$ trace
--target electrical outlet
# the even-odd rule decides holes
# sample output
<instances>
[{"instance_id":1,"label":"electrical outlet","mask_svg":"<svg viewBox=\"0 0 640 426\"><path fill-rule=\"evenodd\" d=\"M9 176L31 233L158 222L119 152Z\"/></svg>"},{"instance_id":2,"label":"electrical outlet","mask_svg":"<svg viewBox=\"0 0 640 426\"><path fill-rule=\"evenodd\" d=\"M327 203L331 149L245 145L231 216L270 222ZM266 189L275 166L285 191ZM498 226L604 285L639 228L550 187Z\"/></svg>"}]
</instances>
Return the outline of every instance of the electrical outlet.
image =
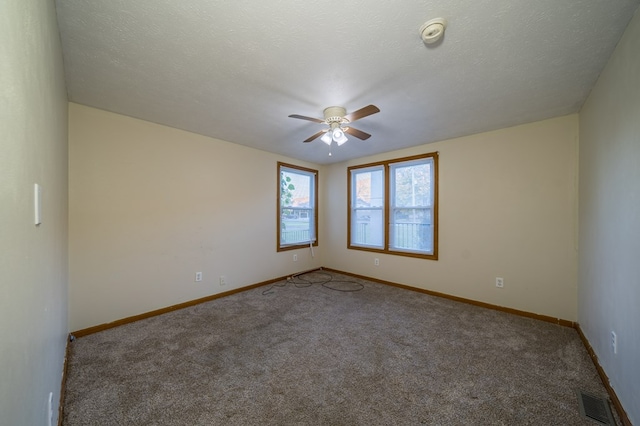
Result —
<instances>
[{"instance_id":1,"label":"electrical outlet","mask_svg":"<svg viewBox=\"0 0 640 426\"><path fill-rule=\"evenodd\" d=\"M613 354L617 354L617 334L613 331L611 331L611 346L613 353Z\"/></svg>"},{"instance_id":2,"label":"electrical outlet","mask_svg":"<svg viewBox=\"0 0 640 426\"><path fill-rule=\"evenodd\" d=\"M222 275L221 275L219 279L220 286L226 286L227 282L226 281L226 277Z\"/></svg>"},{"instance_id":3,"label":"electrical outlet","mask_svg":"<svg viewBox=\"0 0 640 426\"><path fill-rule=\"evenodd\" d=\"M202 272L196 272L195 275L195 281L197 282L201 282L203 277Z\"/></svg>"},{"instance_id":4,"label":"electrical outlet","mask_svg":"<svg viewBox=\"0 0 640 426\"><path fill-rule=\"evenodd\" d=\"M504 286L504 279L501 277L496 277L495 285L499 288L503 288Z\"/></svg>"},{"instance_id":5,"label":"electrical outlet","mask_svg":"<svg viewBox=\"0 0 640 426\"><path fill-rule=\"evenodd\" d=\"M379 266L379 258L374 258L374 264L375 266Z\"/></svg>"},{"instance_id":6,"label":"electrical outlet","mask_svg":"<svg viewBox=\"0 0 640 426\"><path fill-rule=\"evenodd\" d=\"M293 254L293 261L296 262L297 262L298 259L297 254Z\"/></svg>"}]
</instances>

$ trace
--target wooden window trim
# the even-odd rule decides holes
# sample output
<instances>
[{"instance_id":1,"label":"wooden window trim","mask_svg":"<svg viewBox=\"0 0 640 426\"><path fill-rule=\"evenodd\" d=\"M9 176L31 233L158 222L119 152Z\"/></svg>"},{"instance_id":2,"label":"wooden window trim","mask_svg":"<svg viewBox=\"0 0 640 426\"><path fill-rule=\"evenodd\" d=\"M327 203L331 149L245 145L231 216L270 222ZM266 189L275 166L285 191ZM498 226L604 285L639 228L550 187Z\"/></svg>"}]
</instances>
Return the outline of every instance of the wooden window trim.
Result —
<instances>
[{"instance_id":1,"label":"wooden window trim","mask_svg":"<svg viewBox=\"0 0 640 426\"><path fill-rule=\"evenodd\" d=\"M438 152L432 152L430 153L422 154L370 163L348 167L347 172L347 248L349 249L380 253L433 260L438 260L438 222L439 210L438 206L439 194ZM392 164L424 159L426 158L432 158L433 162L433 241L433 254L425 254L408 252L393 250L389 249L390 241L390 222L389 218L390 210L390 165ZM352 205L352 171L355 170L383 166L384 174L384 222L383 249L358 246L352 244L351 239L351 227L352 223L351 219Z\"/></svg>"},{"instance_id":2,"label":"wooden window trim","mask_svg":"<svg viewBox=\"0 0 640 426\"><path fill-rule=\"evenodd\" d=\"M314 194L313 196L314 200L314 228L315 240L312 244L312 246L318 246L318 193L318 177L319 173L318 170L313 169L282 162L277 162L277 191L276 206L277 206L276 217L277 252L285 251L309 247L309 243L293 244L294 245L281 246L281 196L280 179L282 167L302 171L313 174Z\"/></svg>"}]
</instances>

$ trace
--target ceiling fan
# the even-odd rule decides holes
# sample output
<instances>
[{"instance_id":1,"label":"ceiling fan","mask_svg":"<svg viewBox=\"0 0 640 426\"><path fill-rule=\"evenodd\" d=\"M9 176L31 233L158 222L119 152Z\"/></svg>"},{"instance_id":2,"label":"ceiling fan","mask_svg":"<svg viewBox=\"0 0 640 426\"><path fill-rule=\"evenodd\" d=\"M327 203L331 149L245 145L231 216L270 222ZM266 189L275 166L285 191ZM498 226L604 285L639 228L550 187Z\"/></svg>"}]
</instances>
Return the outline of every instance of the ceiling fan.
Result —
<instances>
[{"instance_id":1,"label":"ceiling fan","mask_svg":"<svg viewBox=\"0 0 640 426\"><path fill-rule=\"evenodd\" d=\"M328 125L329 127L320 131L303 141L306 143L310 142L321 136L321 140L329 146L334 140L339 147L348 140L344 133L346 133L362 140L368 139L371 135L362 131L345 125L365 117L380 112L380 109L374 105L369 105L347 115L345 108L336 106L326 108L323 112L325 120L294 114L288 116L292 118L300 119Z\"/></svg>"}]
</instances>

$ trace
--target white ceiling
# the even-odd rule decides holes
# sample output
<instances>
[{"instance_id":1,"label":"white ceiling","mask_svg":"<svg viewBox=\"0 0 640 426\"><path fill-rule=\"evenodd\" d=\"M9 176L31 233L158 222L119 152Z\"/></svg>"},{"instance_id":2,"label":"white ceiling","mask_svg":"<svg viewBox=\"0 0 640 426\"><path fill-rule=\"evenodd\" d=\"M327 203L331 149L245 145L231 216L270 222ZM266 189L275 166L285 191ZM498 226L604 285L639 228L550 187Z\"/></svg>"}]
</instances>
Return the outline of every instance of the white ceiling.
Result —
<instances>
[{"instance_id":1,"label":"white ceiling","mask_svg":"<svg viewBox=\"0 0 640 426\"><path fill-rule=\"evenodd\" d=\"M311 2L288 0L253 1L189 0L56 0L64 57L69 100L75 102L320 164L328 164L368 155L577 112L583 104L636 9L640 0L402 0L354 1L318 0ZM304 145L302 141L323 128L321 124L288 118L291 113L320 118L326 106L340 105L350 112L374 103L382 112L359 120L352 126L374 135L365 142L352 137L344 146L329 148L318 139ZM444 39L435 46L424 45L418 31L423 22L441 16L449 22Z\"/></svg>"}]
</instances>

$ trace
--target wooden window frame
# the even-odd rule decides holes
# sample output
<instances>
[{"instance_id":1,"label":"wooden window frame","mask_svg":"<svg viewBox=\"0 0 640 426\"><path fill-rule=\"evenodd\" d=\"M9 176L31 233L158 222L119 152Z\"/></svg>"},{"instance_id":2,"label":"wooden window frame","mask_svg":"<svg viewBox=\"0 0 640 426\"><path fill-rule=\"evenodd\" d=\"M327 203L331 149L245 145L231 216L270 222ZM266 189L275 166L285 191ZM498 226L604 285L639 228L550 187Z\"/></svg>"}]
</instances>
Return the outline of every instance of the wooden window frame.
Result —
<instances>
[{"instance_id":1,"label":"wooden window frame","mask_svg":"<svg viewBox=\"0 0 640 426\"><path fill-rule=\"evenodd\" d=\"M438 260L438 201L439 197L438 166L438 151L429 153L406 157L387 160L348 167L347 173L347 248L349 249L402 256L434 260ZM433 254L428 254L402 251L390 249L390 197L391 193L390 182L390 165L398 163L408 162L426 158L431 158L433 162L433 210L432 214L433 224ZM383 248L367 247L352 244L352 202L353 198L352 189L352 171L366 168L379 167L382 166L384 171L384 200L383 217L384 223Z\"/></svg>"},{"instance_id":2,"label":"wooden window frame","mask_svg":"<svg viewBox=\"0 0 640 426\"><path fill-rule=\"evenodd\" d=\"M318 246L318 179L319 171L317 170L282 162L277 162L277 190L276 207L277 205L276 220L277 248L277 252L285 251L309 247L310 243L314 246ZM313 192L314 205L313 210L313 218L314 222L313 226L315 237L312 242L306 242L297 244L285 245L281 245L281 226L282 222L281 217L281 172L283 167L286 168L300 171L314 175L313 182L314 187Z\"/></svg>"}]
</instances>

